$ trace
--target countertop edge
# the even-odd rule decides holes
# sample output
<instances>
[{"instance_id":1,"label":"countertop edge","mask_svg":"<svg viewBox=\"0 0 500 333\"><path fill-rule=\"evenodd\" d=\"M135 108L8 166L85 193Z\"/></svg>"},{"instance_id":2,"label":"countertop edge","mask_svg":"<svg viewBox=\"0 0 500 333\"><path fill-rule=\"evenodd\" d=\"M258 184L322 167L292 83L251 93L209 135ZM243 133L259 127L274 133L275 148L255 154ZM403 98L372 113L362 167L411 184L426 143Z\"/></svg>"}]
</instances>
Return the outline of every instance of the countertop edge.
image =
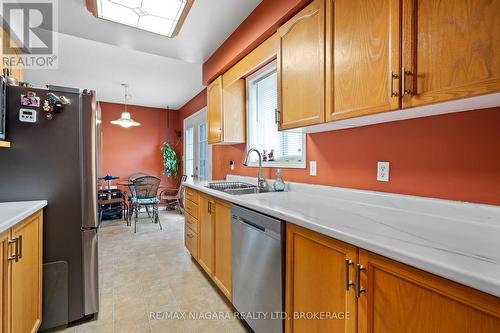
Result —
<instances>
[{"instance_id":1,"label":"countertop edge","mask_svg":"<svg viewBox=\"0 0 500 333\"><path fill-rule=\"evenodd\" d=\"M185 186L220 199L255 210L287 222L292 223L305 228L350 244L360 248L416 268L435 275L489 294L500 297L500 284L499 282L469 271L464 271L448 265L442 262L438 262L424 258L414 253L407 253L403 250L399 250L384 246L364 238L351 235L333 228L323 226L316 223L299 218L291 214L284 212L253 204L246 203L243 199L237 196L228 194L208 188L199 184L185 183Z\"/></svg>"},{"instance_id":2,"label":"countertop edge","mask_svg":"<svg viewBox=\"0 0 500 333\"><path fill-rule=\"evenodd\" d=\"M47 200L38 200L36 201L26 201L6 202L2 202L2 204L17 204L21 203L32 204L25 209L27 210L23 210L23 212L11 217L4 223L0 225L0 234L6 231L17 224L44 207L48 204Z\"/></svg>"}]
</instances>

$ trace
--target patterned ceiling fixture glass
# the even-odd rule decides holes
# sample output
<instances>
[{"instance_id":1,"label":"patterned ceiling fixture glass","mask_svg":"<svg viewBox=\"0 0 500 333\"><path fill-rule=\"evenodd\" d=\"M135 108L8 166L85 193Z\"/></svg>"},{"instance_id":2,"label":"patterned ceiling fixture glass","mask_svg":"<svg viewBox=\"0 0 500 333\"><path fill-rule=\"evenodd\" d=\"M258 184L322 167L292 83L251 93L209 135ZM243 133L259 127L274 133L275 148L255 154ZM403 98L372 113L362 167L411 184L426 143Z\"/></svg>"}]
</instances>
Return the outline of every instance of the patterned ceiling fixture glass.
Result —
<instances>
[{"instance_id":1,"label":"patterned ceiling fixture glass","mask_svg":"<svg viewBox=\"0 0 500 333\"><path fill-rule=\"evenodd\" d=\"M100 18L127 25L132 27L170 37L174 37L179 31L182 24L194 0L96 0L97 16Z\"/></svg>"}]
</instances>

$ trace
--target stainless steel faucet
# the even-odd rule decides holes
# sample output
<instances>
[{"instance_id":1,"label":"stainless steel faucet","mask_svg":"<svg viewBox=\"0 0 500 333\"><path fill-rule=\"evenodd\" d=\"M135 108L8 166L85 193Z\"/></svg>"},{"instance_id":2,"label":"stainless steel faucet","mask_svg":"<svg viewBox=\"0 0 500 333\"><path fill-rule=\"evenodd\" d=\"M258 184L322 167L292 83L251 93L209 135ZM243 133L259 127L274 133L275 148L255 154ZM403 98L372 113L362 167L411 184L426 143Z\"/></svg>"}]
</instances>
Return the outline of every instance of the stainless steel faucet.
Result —
<instances>
[{"instance_id":1,"label":"stainless steel faucet","mask_svg":"<svg viewBox=\"0 0 500 333\"><path fill-rule=\"evenodd\" d=\"M268 183L266 179L264 178L262 170L262 156L260 152L256 149L252 148L248 150L245 160L243 164L244 166L248 166L248 159L251 152L255 152L258 154L259 160L258 183L258 189L268 191L269 189Z\"/></svg>"}]
</instances>

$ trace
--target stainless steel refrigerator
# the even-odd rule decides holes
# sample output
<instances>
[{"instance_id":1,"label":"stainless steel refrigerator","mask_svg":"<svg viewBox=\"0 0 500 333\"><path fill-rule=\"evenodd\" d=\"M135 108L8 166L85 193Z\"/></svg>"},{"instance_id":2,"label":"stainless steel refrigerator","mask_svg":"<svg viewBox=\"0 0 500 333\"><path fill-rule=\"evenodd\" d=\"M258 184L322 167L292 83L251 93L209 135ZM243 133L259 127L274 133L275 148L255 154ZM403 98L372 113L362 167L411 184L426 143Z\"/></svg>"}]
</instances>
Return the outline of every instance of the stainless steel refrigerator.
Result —
<instances>
[{"instance_id":1,"label":"stainless steel refrigerator","mask_svg":"<svg viewBox=\"0 0 500 333\"><path fill-rule=\"evenodd\" d=\"M95 96L95 92L62 87L49 86L48 89L41 89L17 87L8 87L6 99L6 139L12 143L11 149L0 149L0 201L49 200L44 212L43 259L43 314L42 329L52 328L96 314L98 310L98 231L97 205L99 128L99 111ZM50 93L57 97L64 96L69 102L60 113L52 113L53 117L50 121L42 107L45 100L51 97ZM40 97L39 106L23 106L21 100L23 96ZM26 114L34 116L33 118L20 117ZM23 104L31 104L25 100Z\"/></svg>"}]
</instances>

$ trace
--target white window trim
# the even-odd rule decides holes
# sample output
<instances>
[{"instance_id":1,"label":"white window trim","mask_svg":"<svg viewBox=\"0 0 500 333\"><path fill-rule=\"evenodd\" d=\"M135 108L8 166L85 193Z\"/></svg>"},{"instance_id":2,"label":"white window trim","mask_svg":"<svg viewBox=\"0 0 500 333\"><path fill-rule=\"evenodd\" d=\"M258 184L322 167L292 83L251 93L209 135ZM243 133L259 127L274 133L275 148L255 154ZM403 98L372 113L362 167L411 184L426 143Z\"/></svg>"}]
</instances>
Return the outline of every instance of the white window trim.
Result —
<instances>
[{"instance_id":1,"label":"white window trim","mask_svg":"<svg viewBox=\"0 0 500 333\"><path fill-rule=\"evenodd\" d=\"M296 129L294 130L303 132L304 136L302 147L304 159L300 162L272 162L262 161L262 167L277 168L304 169L306 169L307 165L307 137L306 133L304 129ZM250 111L250 104L249 100L250 92L250 86L249 82L258 77L265 76L271 73L278 68L275 60L267 65L250 75L246 79L246 109ZM248 129L250 118L249 116L250 112L246 112L247 135L246 146L247 151L251 148L248 143L250 142L250 132ZM248 167L259 167L258 161L248 163Z\"/></svg>"}]
</instances>

